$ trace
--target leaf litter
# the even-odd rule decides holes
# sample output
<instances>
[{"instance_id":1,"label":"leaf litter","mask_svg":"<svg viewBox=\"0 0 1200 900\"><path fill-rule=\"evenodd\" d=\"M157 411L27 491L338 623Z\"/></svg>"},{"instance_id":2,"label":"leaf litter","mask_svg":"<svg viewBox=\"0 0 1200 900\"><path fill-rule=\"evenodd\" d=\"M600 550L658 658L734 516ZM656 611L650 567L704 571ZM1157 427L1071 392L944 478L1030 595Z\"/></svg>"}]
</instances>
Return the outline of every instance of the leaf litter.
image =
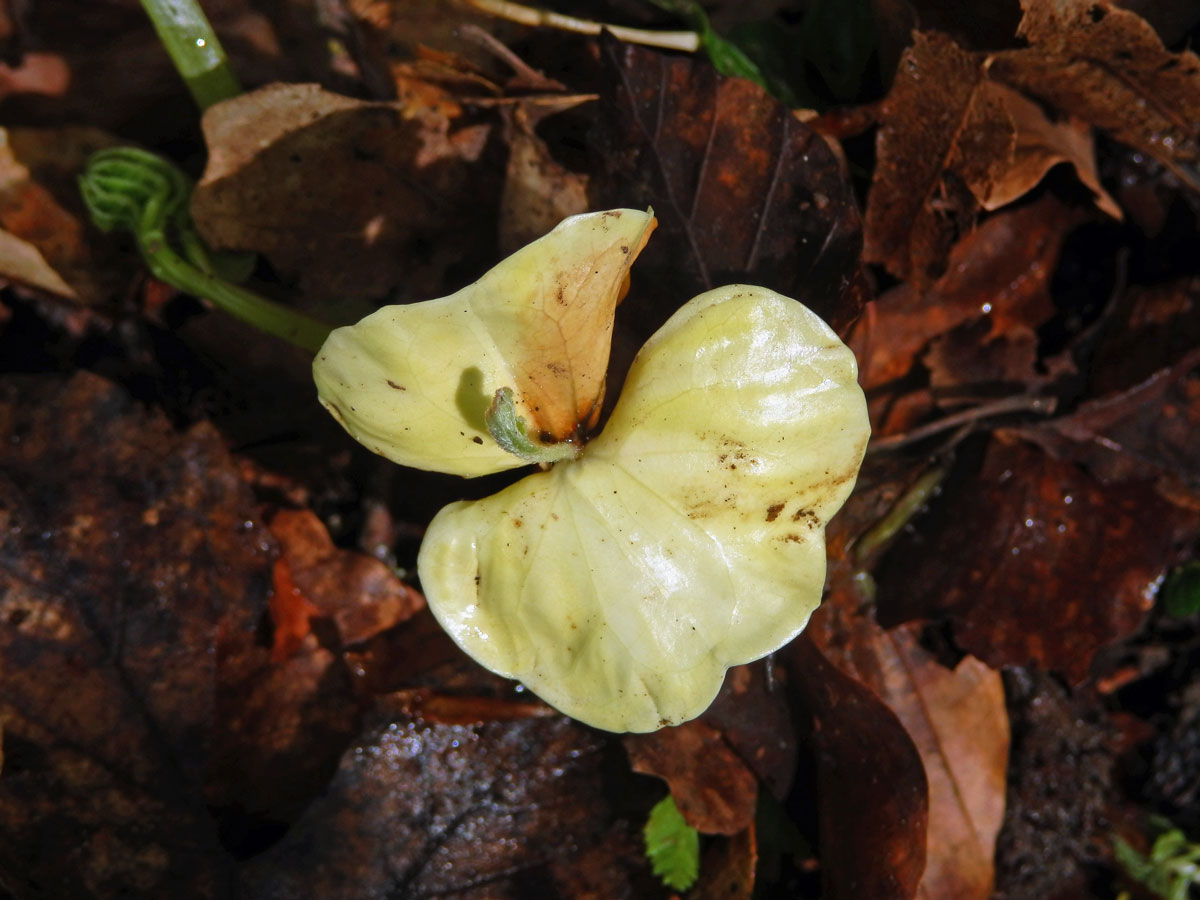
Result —
<instances>
[{"instance_id":1,"label":"leaf litter","mask_svg":"<svg viewBox=\"0 0 1200 900\"><path fill-rule=\"evenodd\" d=\"M1026 2L964 23L951 12L924 9L919 21L875 3L886 94L866 81L854 105L805 123L759 86L717 75L706 61L598 38L584 41L415 4L351 3L331 19L228 5L214 18L247 83L261 89L210 115L206 144L148 29L126 11L100 6L76 20L35 10L17 23L39 48L3 71L1 108L10 158L0 196L3 573L0 611L0 880L17 896L635 897L663 897L640 840L650 808L668 792L704 834L695 897L1071 897L1112 883L1110 820L1135 837L1145 811L1164 811L1192 829L1195 617L1165 622L1156 589L1197 551L1200 314L1189 246L1195 243L1198 66L1183 37L1197 22L1156 9L1157 34L1129 4ZM619 312L609 398L633 349L687 297L719 282L760 283L802 299L852 338L878 439L857 492L831 527L828 598L804 635L767 664L734 668L717 703L696 724L620 741L568 721L520 688L481 671L446 639L404 576L430 509L494 488L380 467L322 424L302 385L266 346L230 353L249 338L139 275L132 255L85 225L69 187L74 155L121 136L210 165L193 211L210 242L262 252L255 283L339 322L379 303L446 295L571 211L653 206L661 224ZM383 542L366 538L370 508L395 511ZM505 46L454 29L470 20ZM133 59L112 73L114 41Z\"/></svg>"}]
</instances>

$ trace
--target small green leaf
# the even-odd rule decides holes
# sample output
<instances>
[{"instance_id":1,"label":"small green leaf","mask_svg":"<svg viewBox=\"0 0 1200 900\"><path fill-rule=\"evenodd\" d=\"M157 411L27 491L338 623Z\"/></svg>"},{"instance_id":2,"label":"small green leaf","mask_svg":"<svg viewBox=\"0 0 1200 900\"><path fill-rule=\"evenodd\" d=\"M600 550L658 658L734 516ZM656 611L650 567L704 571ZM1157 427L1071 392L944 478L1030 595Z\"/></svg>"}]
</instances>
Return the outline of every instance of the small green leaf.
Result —
<instances>
[{"instance_id":1,"label":"small green leaf","mask_svg":"<svg viewBox=\"0 0 1200 900\"><path fill-rule=\"evenodd\" d=\"M1175 570L1168 578L1162 590L1166 612L1173 617L1184 618L1193 615L1200 610L1200 562L1191 562Z\"/></svg>"},{"instance_id":2,"label":"small green leaf","mask_svg":"<svg viewBox=\"0 0 1200 900\"><path fill-rule=\"evenodd\" d=\"M699 836L697 830L686 823L678 809L672 796L668 795L651 809L644 831L646 853L655 875L659 877L666 886L676 891L685 891L695 883L699 869Z\"/></svg>"}]
</instances>

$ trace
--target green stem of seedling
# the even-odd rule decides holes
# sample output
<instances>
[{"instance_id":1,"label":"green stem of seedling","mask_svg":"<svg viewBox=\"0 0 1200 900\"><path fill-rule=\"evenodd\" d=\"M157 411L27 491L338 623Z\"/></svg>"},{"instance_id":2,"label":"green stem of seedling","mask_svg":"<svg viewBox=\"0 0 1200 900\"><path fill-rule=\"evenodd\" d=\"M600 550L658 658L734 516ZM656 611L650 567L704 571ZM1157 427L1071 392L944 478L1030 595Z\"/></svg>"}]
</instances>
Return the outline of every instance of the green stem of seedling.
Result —
<instances>
[{"instance_id":1,"label":"green stem of seedling","mask_svg":"<svg viewBox=\"0 0 1200 900\"><path fill-rule=\"evenodd\" d=\"M229 64L222 46L197 0L140 0L171 60L202 111L220 101L240 94L243 90Z\"/></svg>"},{"instance_id":2,"label":"green stem of seedling","mask_svg":"<svg viewBox=\"0 0 1200 900\"><path fill-rule=\"evenodd\" d=\"M529 437L525 421L517 412L512 388L504 387L496 391L493 401L485 415L485 423L493 439L506 451L528 462L548 465L556 462L578 458L582 449L576 442L566 442L551 444L542 444Z\"/></svg>"},{"instance_id":3,"label":"green stem of seedling","mask_svg":"<svg viewBox=\"0 0 1200 900\"><path fill-rule=\"evenodd\" d=\"M192 188L190 180L175 166L159 156L134 148L122 147L100 151L91 157L80 180L80 190L95 224L104 231L127 230L135 236L141 253L154 276L178 289L205 299L251 326L315 353L328 335L331 327L229 282L222 275L246 262L244 257L211 253L203 244L190 219L187 207Z\"/></svg>"}]
</instances>

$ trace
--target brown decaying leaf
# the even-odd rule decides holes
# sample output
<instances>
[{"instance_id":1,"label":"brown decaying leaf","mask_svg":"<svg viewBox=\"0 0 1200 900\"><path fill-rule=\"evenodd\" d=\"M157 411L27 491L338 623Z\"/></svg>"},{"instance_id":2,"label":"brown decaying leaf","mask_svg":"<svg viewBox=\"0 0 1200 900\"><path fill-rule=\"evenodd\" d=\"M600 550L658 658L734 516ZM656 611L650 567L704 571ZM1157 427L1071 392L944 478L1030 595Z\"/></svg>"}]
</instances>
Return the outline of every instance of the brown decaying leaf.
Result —
<instances>
[{"instance_id":1,"label":"brown decaying leaf","mask_svg":"<svg viewBox=\"0 0 1200 900\"><path fill-rule=\"evenodd\" d=\"M281 842L247 864L242 873L242 896L255 900L317 896L330 900L383 900L390 897L473 898L520 896L555 898L635 896L630 880L645 876L645 862L628 826L615 825L601 770L603 738L561 716L475 726L420 725L386 702L358 745L346 753L329 788ZM577 873L578 860L593 858L599 850L600 869L588 864Z\"/></svg>"},{"instance_id":2,"label":"brown decaying leaf","mask_svg":"<svg viewBox=\"0 0 1200 900\"><path fill-rule=\"evenodd\" d=\"M978 206L968 184L984 182L997 163L1009 159L1017 141L1001 100L985 89L984 59L959 47L950 37L934 32L916 32L913 45L903 54L894 83L881 108L881 125L876 139L877 161L864 220L864 260L884 264L890 272L922 289L942 272L946 252L971 225Z\"/></svg>"},{"instance_id":3,"label":"brown decaying leaf","mask_svg":"<svg viewBox=\"0 0 1200 900\"><path fill-rule=\"evenodd\" d=\"M703 833L733 835L749 827L753 821L758 790L755 775L723 741L720 732L698 719L680 725L649 733L627 735L622 739L634 771L664 778L680 812L688 823Z\"/></svg>"},{"instance_id":4,"label":"brown decaying leaf","mask_svg":"<svg viewBox=\"0 0 1200 900\"><path fill-rule=\"evenodd\" d=\"M1048 195L1033 203L995 214L963 238L951 251L946 272L924 292L907 283L893 288L872 303L868 314L857 323L850 341L860 361L861 381L868 391L904 377L930 341L962 324L987 319L992 334L999 336L1018 330L1029 334L1055 313L1048 286L1064 239L1086 216Z\"/></svg>"},{"instance_id":5,"label":"brown decaying leaf","mask_svg":"<svg viewBox=\"0 0 1200 900\"><path fill-rule=\"evenodd\" d=\"M1184 508L1200 512L1200 349L1195 349L1173 365L1162 368L1132 388L1082 403L1072 414L1043 423L1012 429L1012 433L1038 444L1057 457L1085 462L1091 472L1104 482L1121 482L1133 479L1153 480L1161 496Z\"/></svg>"},{"instance_id":6,"label":"brown decaying leaf","mask_svg":"<svg viewBox=\"0 0 1200 900\"><path fill-rule=\"evenodd\" d=\"M337 626L342 645L358 644L408 619L424 607L424 598L420 593L405 584L382 561L357 551L337 549L320 519L307 510L282 510L270 519L270 530L278 541L295 587L311 605L311 613L331 618Z\"/></svg>"},{"instance_id":7,"label":"brown decaying leaf","mask_svg":"<svg viewBox=\"0 0 1200 900\"><path fill-rule=\"evenodd\" d=\"M702 857L699 880L688 896L689 900L751 900L754 893L756 870L758 858L756 829L753 821L748 828L729 838L713 841Z\"/></svg>"},{"instance_id":8,"label":"brown decaying leaf","mask_svg":"<svg viewBox=\"0 0 1200 900\"><path fill-rule=\"evenodd\" d=\"M856 279L861 233L852 193L835 157L822 138L802 123L783 105L747 80L721 77L703 60L680 58L606 38L602 40L601 115L591 139L603 169L591 182L592 204L599 208L616 206L653 207L662 225L638 266L633 295L622 314L636 347L690 297L718 285L741 282L764 285L806 303L837 328L845 327L858 314L858 307L843 299Z\"/></svg>"},{"instance_id":9,"label":"brown decaying leaf","mask_svg":"<svg viewBox=\"0 0 1200 900\"><path fill-rule=\"evenodd\" d=\"M918 32L901 62L896 81L881 107L881 125L877 139L878 160L866 211L864 257L922 289L945 270L947 254L973 223L978 210L1003 207L1030 191L1055 164L1070 162L1082 182L1094 192L1099 209L1119 219L1122 211L1098 183L1090 129L1079 121L1053 122L1039 106L996 79L992 57L966 51L947 36L934 32Z\"/></svg>"},{"instance_id":10,"label":"brown decaying leaf","mask_svg":"<svg viewBox=\"0 0 1200 900\"><path fill-rule=\"evenodd\" d=\"M301 287L312 299L378 298L400 284L423 300L441 289L441 272L421 273L420 242L446 239L452 249L446 259L465 254L500 186L488 184L472 164L479 158L490 131L484 124L453 129L451 121L437 106L409 108L402 104L370 103L326 92L315 85L278 84L217 104L202 119L210 157L205 174L192 197L192 213L205 239L215 247L260 251L288 276L299 277Z\"/></svg>"},{"instance_id":11,"label":"brown decaying leaf","mask_svg":"<svg viewBox=\"0 0 1200 900\"><path fill-rule=\"evenodd\" d=\"M232 873L205 805L206 768L214 733L224 727L221 660L256 653L253 629L266 607L272 547L248 493L214 429L203 424L177 436L162 416L145 414L126 394L93 375L81 374L65 384L55 379L8 378L0 389L0 431L7 435L0 454L0 583L0 670L0 717L4 722L7 761L0 796L0 881L19 895L33 897L221 897Z\"/></svg>"},{"instance_id":12,"label":"brown decaying leaf","mask_svg":"<svg viewBox=\"0 0 1200 900\"><path fill-rule=\"evenodd\" d=\"M1095 652L1135 630L1153 603L1155 584L1175 559L1177 543L1196 531L1195 517L1161 500L1146 481L1104 485L1070 462L1055 460L1031 445L992 439L979 470L962 473L966 480L932 509L937 519L921 522L917 533L901 535L877 569L880 621L885 625L949 612L959 645L994 667L1032 663L1064 674L1075 684L1087 679Z\"/></svg>"},{"instance_id":13,"label":"brown decaying leaf","mask_svg":"<svg viewBox=\"0 0 1200 900\"><path fill-rule=\"evenodd\" d=\"M895 714L868 688L827 661L808 635L802 635L781 652L789 673L789 694L812 718L811 741L817 761L817 799L824 895L829 900L910 900L915 896L925 865L927 823L929 812L926 775L916 746Z\"/></svg>"},{"instance_id":14,"label":"brown decaying leaf","mask_svg":"<svg viewBox=\"0 0 1200 900\"><path fill-rule=\"evenodd\" d=\"M538 121L558 108L519 103L501 111L509 150L498 223L500 251L507 255L548 232L566 217L588 211L587 187L588 179L585 174L571 172L553 158L546 144L534 131Z\"/></svg>"},{"instance_id":15,"label":"brown decaying leaf","mask_svg":"<svg viewBox=\"0 0 1200 900\"><path fill-rule=\"evenodd\" d=\"M293 655L311 632L310 619L321 611L311 603L295 585L287 561L283 559L276 559L273 569L272 589L269 607L274 628L272 663L284 662Z\"/></svg>"},{"instance_id":16,"label":"brown decaying leaf","mask_svg":"<svg viewBox=\"0 0 1200 900\"><path fill-rule=\"evenodd\" d=\"M1029 42L1029 48L996 54L992 67L993 76L1054 107L1111 133L1115 138L1157 158L1193 190L1200 190L1200 60L1191 50L1176 54L1167 51L1152 27L1139 16L1102 0L1024 0L1019 34Z\"/></svg>"},{"instance_id":17,"label":"brown decaying leaf","mask_svg":"<svg viewBox=\"0 0 1200 900\"><path fill-rule=\"evenodd\" d=\"M887 631L879 627L855 585L850 566L843 562L833 567L831 592L815 614L807 632L830 661L875 692L898 717L919 752L928 781L929 805L925 868L915 897L932 899L987 900L992 891L995 842L1003 819L1009 734L1001 675L969 656L950 671L919 645L919 626L906 625Z\"/></svg>"},{"instance_id":18,"label":"brown decaying leaf","mask_svg":"<svg viewBox=\"0 0 1200 900\"><path fill-rule=\"evenodd\" d=\"M97 266L97 259L115 259L115 243L89 226L74 180L90 153L117 143L113 137L91 128L60 128L56 129L7 129L0 132L0 263L0 276L61 297L92 306L111 300L121 282L127 282L133 268L129 265Z\"/></svg>"}]
</instances>

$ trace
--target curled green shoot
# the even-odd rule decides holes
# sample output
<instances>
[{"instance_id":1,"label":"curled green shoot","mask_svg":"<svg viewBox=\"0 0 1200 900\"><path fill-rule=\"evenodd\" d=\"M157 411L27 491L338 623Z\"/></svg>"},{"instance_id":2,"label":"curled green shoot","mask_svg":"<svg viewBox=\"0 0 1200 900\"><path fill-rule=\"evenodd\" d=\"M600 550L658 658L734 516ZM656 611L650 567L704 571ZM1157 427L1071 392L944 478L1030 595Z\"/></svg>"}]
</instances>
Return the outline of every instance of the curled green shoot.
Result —
<instances>
[{"instance_id":1,"label":"curled green shoot","mask_svg":"<svg viewBox=\"0 0 1200 900\"><path fill-rule=\"evenodd\" d=\"M180 290L202 298L252 326L315 353L331 330L328 326L229 282L233 269L245 267L246 256L210 253L196 232L187 209L193 184L179 169L162 157L134 148L123 147L100 151L91 157L79 182L82 196L96 225L104 231L123 230L133 233L144 260L154 276Z\"/></svg>"},{"instance_id":2,"label":"curled green shoot","mask_svg":"<svg viewBox=\"0 0 1200 900\"><path fill-rule=\"evenodd\" d=\"M528 435L526 423L516 410L513 389L505 387L496 391L494 398L485 415L485 421L489 432L498 445L508 452L528 462L548 465L556 462L579 458L581 447L577 443L568 441L554 444L544 444L537 442Z\"/></svg>"}]
</instances>

